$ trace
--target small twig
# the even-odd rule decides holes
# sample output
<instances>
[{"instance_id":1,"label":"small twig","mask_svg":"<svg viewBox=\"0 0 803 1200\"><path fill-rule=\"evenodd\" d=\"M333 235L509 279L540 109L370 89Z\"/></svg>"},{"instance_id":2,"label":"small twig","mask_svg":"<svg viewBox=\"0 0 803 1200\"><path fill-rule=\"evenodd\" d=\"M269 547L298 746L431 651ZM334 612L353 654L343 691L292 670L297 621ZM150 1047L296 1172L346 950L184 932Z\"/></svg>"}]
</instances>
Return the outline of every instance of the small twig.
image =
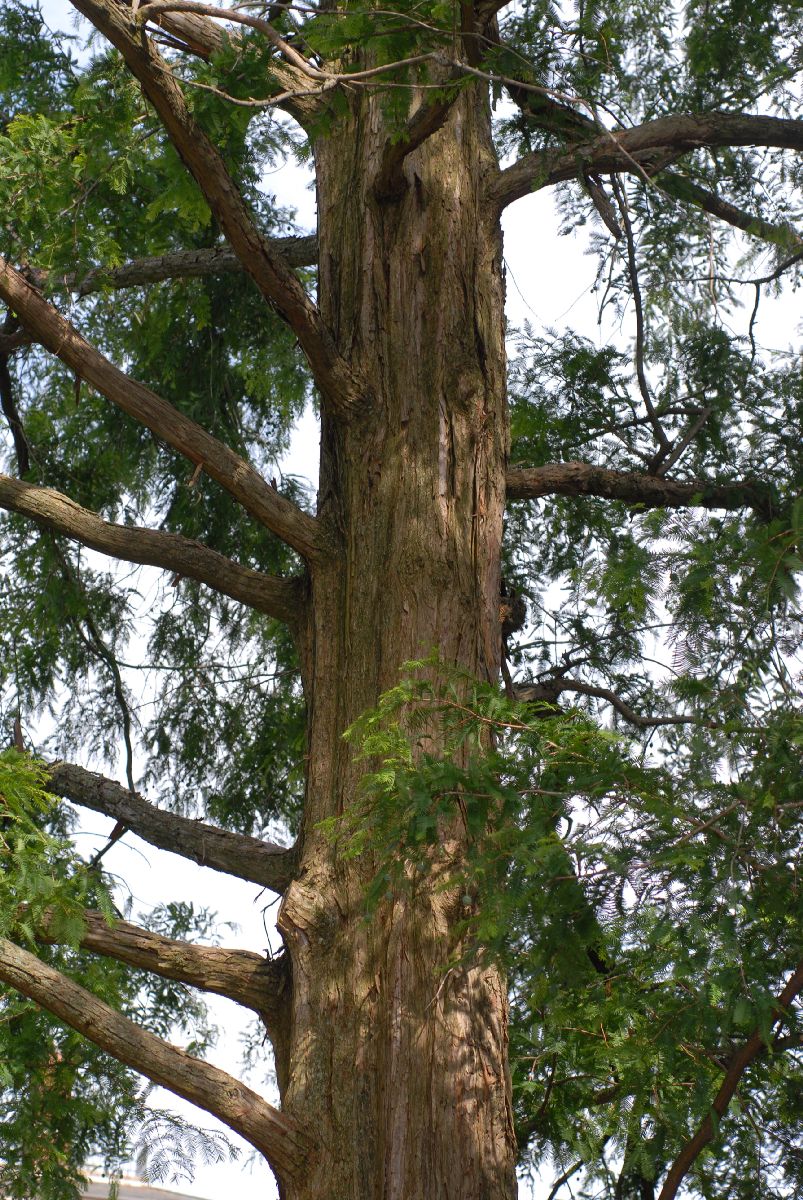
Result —
<instances>
[{"instance_id":1,"label":"small twig","mask_svg":"<svg viewBox=\"0 0 803 1200\"><path fill-rule=\"evenodd\" d=\"M694 438L700 431L711 413L713 407L708 404L699 414L695 421L691 423L687 431L680 440L676 442L668 456L655 467L654 474L659 477L664 475L678 460Z\"/></svg>"},{"instance_id":2,"label":"small twig","mask_svg":"<svg viewBox=\"0 0 803 1200\"><path fill-rule=\"evenodd\" d=\"M639 281L634 238L626 199L618 180L612 175L611 184L618 206L625 238L627 257L627 268L633 297L636 322L636 337L635 362L638 385L646 411L662 453L668 452L670 443L657 415L646 376L644 364L646 345L644 311Z\"/></svg>"},{"instance_id":3,"label":"small twig","mask_svg":"<svg viewBox=\"0 0 803 1200\"><path fill-rule=\"evenodd\" d=\"M569 1180L574 1175L582 1168L583 1164L582 1160L580 1160L565 1171L555 1180L546 1200L554 1200L560 1190Z\"/></svg>"},{"instance_id":4,"label":"small twig","mask_svg":"<svg viewBox=\"0 0 803 1200\"><path fill-rule=\"evenodd\" d=\"M735 801L704 822L696 825L672 844L671 849L675 849L699 834L709 829L724 817L728 815L736 809L742 806L743 801Z\"/></svg>"},{"instance_id":5,"label":"small twig","mask_svg":"<svg viewBox=\"0 0 803 1200\"><path fill-rule=\"evenodd\" d=\"M269 22L232 9L226 9L189 0L152 0L140 7L137 17L139 21L151 20L151 14L174 11L227 20L247 26L265 34L273 46L280 52L287 62L296 67L312 79L322 79L326 74L315 67L287 42Z\"/></svg>"}]
</instances>

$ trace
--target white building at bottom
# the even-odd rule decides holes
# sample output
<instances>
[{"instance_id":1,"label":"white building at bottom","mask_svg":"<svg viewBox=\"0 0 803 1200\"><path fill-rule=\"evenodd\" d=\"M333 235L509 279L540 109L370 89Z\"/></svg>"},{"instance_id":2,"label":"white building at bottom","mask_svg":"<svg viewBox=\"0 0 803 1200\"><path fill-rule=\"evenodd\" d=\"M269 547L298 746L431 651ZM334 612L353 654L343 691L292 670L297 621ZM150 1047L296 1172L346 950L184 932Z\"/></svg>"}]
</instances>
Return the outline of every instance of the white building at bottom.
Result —
<instances>
[{"instance_id":1,"label":"white building at bottom","mask_svg":"<svg viewBox=\"0 0 803 1200\"><path fill-rule=\"evenodd\" d=\"M121 1178L118 1185L118 1200L199 1200L184 1193L152 1186L134 1177L125 1177ZM95 1176L90 1176L88 1184L81 1194L82 1200L107 1200L109 1193L110 1181L107 1177Z\"/></svg>"}]
</instances>

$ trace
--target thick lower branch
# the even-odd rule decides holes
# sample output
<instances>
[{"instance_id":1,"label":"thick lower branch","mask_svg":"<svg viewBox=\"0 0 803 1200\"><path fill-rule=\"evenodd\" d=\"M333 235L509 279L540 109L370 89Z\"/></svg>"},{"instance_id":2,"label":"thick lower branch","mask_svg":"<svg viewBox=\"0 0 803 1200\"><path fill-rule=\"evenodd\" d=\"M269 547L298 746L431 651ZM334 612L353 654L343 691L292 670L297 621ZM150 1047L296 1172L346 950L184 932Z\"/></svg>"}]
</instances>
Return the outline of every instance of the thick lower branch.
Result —
<instances>
[{"instance_id":1,"label":"thick lower branch","mask_svg":"<svg viewBox=\"0 0 803 1200\"><path fill-rule=\"evenodd\" d=\"M40 487L0 474L0 507L16 512L99 552L125 561L155 566L198 581L250 607L294 625L300 622L304 605L302 580L273 578L239 564L197 541L175 534L138 527L124 526L108 522L57 491Z\"/></svg>"},{"instance_id":2,"label":"thick lower branch","mask_svg":"<svg viewBox=\"0 0 803 1200\"><path fill-rule=\"evenodd\" d=\"M262 1153L281 1180L293 1177L302 1169L308 1150L307 1142L294 1122L231 1075L191 1055L143 1029L64 975L6 939L0 939L0 979L37 1003L119 1060L164 1087L217 1117Z\"/></svg>"},{"instance_id":3,"label":"thick lower branch","mask_svg":"<svg viewBox=\"0 0 803 1200\"><path fill-rule=\"evenodd\" d=\"M308 559L318 558L322 552L317 522L270 486L248 462L152 391L117 368L78 333L25 277L0 258L0 294L38 341L112 402L192 461L223 487L266 527Z\"/></svg>"},{"instance_id":4,"label":"thick lower branch","mask_svg":"<svg viewBox=\"0 0 803 1200\"><path fill-rule=\"evenodd\" d=\"M296 855L293 850L160 809L119 784L74 764L58 762L51 766L48 782L49 790L81 806L113 818L148 843L206 866L281 893L286 889L294 875Z\"/></svg>"},{"instance_id":5,"label":"thick lower branch","mask_svg":"<svg viewBox=\"0 0 803 1200\"><path fill-rule=\"evenodd\" d=\"M723 482L699 480L682 482L640 473L609 469L575 461L532 468L514 467L507 471L507 496L509 500L542 498L551 495L575 496L588 495L651 507L696 507L733 510L752 508L765 519L770 519L779 510L773 487L758 480Z\"/></svg>"},{"instance_id":6,"label":"thick lower branch","mask_svg":"<svg viewBox=\"0 0 803 1200\"><path fill-rule=\"evenodd\" d=\"M284 1007L283 993L288 983L284 958L270 960L250 951L201 946L169 938L121 920L110 926L102 914L88 909L85 913L86 928L79 945L84 949L176 981L225 997L260 1014L269 1027L280 1008ZM46 924L36 935L43 944L56 944L60 941Z\"/></svg>"}]
</instances>

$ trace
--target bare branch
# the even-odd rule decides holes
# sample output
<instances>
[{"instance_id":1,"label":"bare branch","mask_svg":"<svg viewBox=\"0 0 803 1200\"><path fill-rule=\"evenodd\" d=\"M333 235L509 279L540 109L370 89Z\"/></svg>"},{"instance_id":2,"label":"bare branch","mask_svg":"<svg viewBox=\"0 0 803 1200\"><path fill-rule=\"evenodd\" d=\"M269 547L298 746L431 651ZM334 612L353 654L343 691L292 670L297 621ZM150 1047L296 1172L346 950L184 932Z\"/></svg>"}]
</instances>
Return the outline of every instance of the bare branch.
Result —
<instances>
[{"instance_id":1,"label":"bare branch","mask_svg":"<svg viewBox=\"0 0 803 1200\"><path fill-rule=\"evenodd\" d=\"M555 1200L559 1191L584 1165L582 1159L569 1167L555 1180L547 1197L547 1200Z\"/></svg>"},{"instance_id":2,"label":"bare branch","mask_svg":"<svg viewBox=\"0 0 803 1200\"><path fill-rule=\"evenodd\" d=\"M0 474L0 507L30 517L38 523L107 555L126 561L157 566L183 577L194 579L242 603L296 626L303 613L303 582L299 579L279 579L240 565L199 542L176 534L106 522L97 514L80 506L68 497L54 490L40 487Z\"/></svg>"},{"instance_id":3,"label":"bare branch","mask_svg":"<svg viewBox=\"0 0 803 1200\"><path fill-rule=\"evenodd\" d=\"M317 521L283 497L263 479L249 463L149 389L123 373L86 341L22 275L0 257L0 294L41 344L72 368L78 378L86 380L113 403L147 427L215 479L261 523L308 559L316 559L322 554Z\"/></svg>"},{"instance_id":4,"label":"bare branch","mask_svg":"<svg viewBox=\"0 0 803 1200\"><path fill-rule=\"evenodd\" d=\"M116 289L143 286L171 279L198 278L233 273L243 273L245 267L237 256L228 246L179 251L157 256L146 256L114 268L96 268L83 275L71 274L58 278L45 271L35 271L36 282L42 287L46 283L51 287L66 290L82 296L107 288ZM317 236L311 235L269 239L291 267L314 266L317 262Z\"/></svg>"},{"instance_id":5,"label":"bare branch","mask_svg":"<svg viewBox=\"0 0 803 1200\"><path fill-rule=\"evenodd\" d=\"M154 15L171 11L199 15L216 20L224 20L249 27L265 34L269 41L282 55L289 64L296 67L306 75L317 80L324 78L324 74L306 59L282 37L270 22L235 9L218 7L191 0L147 0L138 10L138 20L150 21Z\"/></svg>"},{"instance_id":6,"label":"bare branch","mask_svg":"<svg viewBox=\"0 0 803 1200\"><path fill-rule=\"evenodd\" d=\"M701 409L689 423L685 432L679 434L671 444L656 454L647 465L653 471L656 476L662 476L678 462L687 448L702 429L712 412L712 406L708 405Z\"/></svg>"},{"instance_id":7,"label":"bare branch","mask_svg":"<svg viewBox=\"0 0 803 1200\"><path fill-rule=\"evenodd\" d=\"M267 300L273 305L291 327L308 359L315 380L325 402L332 405L335 411L345 412L358 405L363 389L337 348L320 312L282 256L257 228L252 215L218 151L190 113L180 85L169 66L142 32L132 27L130 15L109 0L72 0L73 5L118 49L159 116L170 139L200 189L231 246Z\"/></svg>"},{"instance_id":8,"label":"bare branch","mask_svg":"<svg viewBox=\"0 0 803 1200\"><path fill-rule=\"evenodd\" d=\"M803 150L803 121L746 114L713 113L681 114L659 118L629 129L607 131L594 139L572 147L570 151L550 150L526 154L499 175L492 187L492 195L500 209L535 190L581 176L584 170L602 175L633 170L644 176L666 165L666 156L672 157L704 147L766 147Z\"/></svg>"},{"instance_id":9,"label":"bare branch","mask_svg":"<svg viewBox=\"0 0 803 1200\"><path fill-rule=\"evenodd\" d=\"M201 15L189 13L170 12L155 14L151 19L153 24L168 33L170 37L176 39L189 52L205 60L209 60L214 54L220 52L225 46L227 39L232 40L232 34L219 26L215 21Z\"/></svg>"},{"instance_id":10,"label":"bare branch","mask_svg":"<svg viewBox=\"0 0 803 1200\"><path fill-rule=\"evenodd\" d=\"M538 85L534 88L531 81L518 81L512 78L504 78L504 85L509 97L525 116L531 118L534 125L571 141L587 140L598 135L600 127L593 117L581 111L575 106L581 102L579 97L569 97ZM483 39L486 43L510 49L500 35L496 14L509 0L491 0L477 7L478 27L483 30ZM590 104L584 106L590 110Z\"/></svg>"},{"instance_id":11,"label":"bare branch","mask_svg":"<svg viewBox=\"0 0 803 1200\"><path fill-rule=\"evenodd\" d=\"M507 471L507 496L509 500L538 498L550 495L578 496L587 495L623 501L648 507L695 507L732 510L752 508L766 521L780 510L773 487L758 480L742 480L722 482L703 480L683 482L645 474L605 468L575 461L532 468L514 467Z\"/></svg>"},{"instance_id":12,"label":"bare branch","mask_svg":"<svg viewBox=\"0 0 803 1200\"><path fill-rule=\"evenodd\" d=\"M712 1103L711 1108L718 1122L724 1115L747 1067L765 1051L765 1031L756 1030L729 1061L723 1082ZM658 1200L673 1200L683 1180L701 1152L712 1140L715 1134L714 1120L708 1114L694 1135L683 1147L673 1164L664 1182ZM770 1016L769 1028L784 1020L789 1006L803 989L803 960L801 960L777 999L775 1008Z\"/></svg>"},{"instance_id":13,"label":"bare branch","mask_svg":"<svg viewBox=\"0 0 803 1200\"><path fill-rule=\"evenodd\" d=\"M101 663L110 676L115 700L120 717L126 760L126 781L129 789L134 790L134 753L132 735L132 713L125 685L116 655L106 641L93 616L93 609L85 590L80 573L64 551L63 546L52 537L53 549L69 594L75 593L81 596L84 602L82 615L68 611L65 617L89 652L90 660ZM93 858L93 864L97 863L104 852Z\"/></svg>"},{"instance_id":14,"label":"bare branch","mask_svg":"<svg viewBox=\"0 0 803 1200\"><path fill-rule=\"evenodd\" d=\"M608 703L629 723L640 729L648 729L694 723L711 727L711 723L702 720L693 714L683 714L659 717L645 717L635 711L620 697L609 689L588 684L578 680L558 676L541 683L532 685L520 684L513 687L515 699L527 703L544 703L553 706L561 694L566 691L573 692L604 700Z\"/></svg>"},{"instance_id":15,"label":"bare branch","mask_svg":"<svg viewBox=\"0 0 803 1200\"><path fill-rule=\"evenodd\" d=\"M18 349L30 344L33 340L25 331L21 329L12 334L0 333L0 355L6 357Z\"/></svg>"},{"instance_id":16,"label":"bare branch","mask_svg":"<svg viewBox=\"0 0 803 1200\"><path fill-rule=\"evenodd\" d=\"M84 949L202 990L223 996L268 1018L277 1007L287 982L283 958L272 960L246 950L203 946L169 938L122 920L116 921L111 927L101 913L87 909L84 915L86 926L79 945ZM37 939L45 944L58 944L60 938L53 934L52 920L37 931Z\"/></svg>"},{"instance_id":17,"label":"bare branch","mask_svg":"<svg viewBox=\"0 0 803 1200\"><path fill-rule=\"evenodd\" d=\"M6 939L0 939L0 978L128 1066L213 1115L252 1144L265 1157L281 1181L299 1175L310 1147L297 1124L231 1075L148 1032L66 976Z\"/></svg>"},{"instance_id":18,"label":"bare branch","mask_svg":"<svg viewBox=\"0 0 803 1200\"><path fill-rule=\"evenodd\" d=\"M140 796L117 783L74 764L56 762L50 766L47 785L50 791L79 805L115 819L148 843L206 866L281 893L293 878L296 860L294 850L160 809Z\"/></svg>"},{"instance_id":19,"label":"bare branch","mask_svg":"<svg viewBox=\"0 0 803 1200\"><path fill-rule=\"evenodd\" d=\"M237 43L239 31L221 28L217 21L195 12L181 11L163 11L148 14L148 22L166 35L169 46L208 60L228 43ZM269 74L284 92L273 97L272 104L283 108L302 124L314 118L321 108L322 96L320 90L311 88L309 79L304 73L288 63L280 60L266 64Z\"/></svg>"},{"instance_id":20,"label":"bare branch","mask_svg":"<svg viewBox=\"0 0 803 1200\"><path fill-rule=\"evenodd\" d=\"M646 374L644 363L646 344L646 331L633 232L624 191L614 178L613 184L626 241L627 255L627 267L634 304L636 323L635 367L639 391L652 428L659 446L659 457L665 456L671 446L656 412Z\"/></svg>"}]
</instances>

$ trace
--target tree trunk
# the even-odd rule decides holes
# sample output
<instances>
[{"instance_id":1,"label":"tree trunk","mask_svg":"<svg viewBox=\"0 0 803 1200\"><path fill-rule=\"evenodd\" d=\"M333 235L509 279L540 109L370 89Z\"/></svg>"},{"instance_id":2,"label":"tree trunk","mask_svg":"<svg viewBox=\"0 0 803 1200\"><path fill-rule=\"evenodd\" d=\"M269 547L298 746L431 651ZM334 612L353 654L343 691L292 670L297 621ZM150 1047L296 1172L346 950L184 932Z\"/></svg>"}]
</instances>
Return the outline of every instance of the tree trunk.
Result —
<instances>
[{"instance_id":1,"label":"tree trunk","mask_svg":"<svg viewBox=\"0 0 803 1200\"><path fill-rule=\"evenodd\" d=\"M421 896L391 899L366 923L363 898L372 863L343 859L318 824L352 804L363 768L341 736L349 724L397 681L404 661L433 652L482 679L498 679L500 555L507 447L501 237L496 214L485 199L488 178L496 172L486 100L472 87L459 96L444 127L404 160L406 186L398 200L378 202L372 190L388 135L379 99L359 96L352 115L316 146L320 250L319 304L343 354L365 381L365 410L346 421L323 422L319 513L340 553L336 566L314 570L303 670L309 705L309 763L300 873L284 898L279 922L292 962L292 1013L289 1043L280 1062L284 1110L313 1132L319 1149L302 1178L287 1185L287 1200L483 1200L506 1200L517 1193L507 1057L506 984L495 967L446 968L456 949L457 898L431 888ZM449 833L451 854L460 854L460 835Z\"/></svg>"}]
</instances>

